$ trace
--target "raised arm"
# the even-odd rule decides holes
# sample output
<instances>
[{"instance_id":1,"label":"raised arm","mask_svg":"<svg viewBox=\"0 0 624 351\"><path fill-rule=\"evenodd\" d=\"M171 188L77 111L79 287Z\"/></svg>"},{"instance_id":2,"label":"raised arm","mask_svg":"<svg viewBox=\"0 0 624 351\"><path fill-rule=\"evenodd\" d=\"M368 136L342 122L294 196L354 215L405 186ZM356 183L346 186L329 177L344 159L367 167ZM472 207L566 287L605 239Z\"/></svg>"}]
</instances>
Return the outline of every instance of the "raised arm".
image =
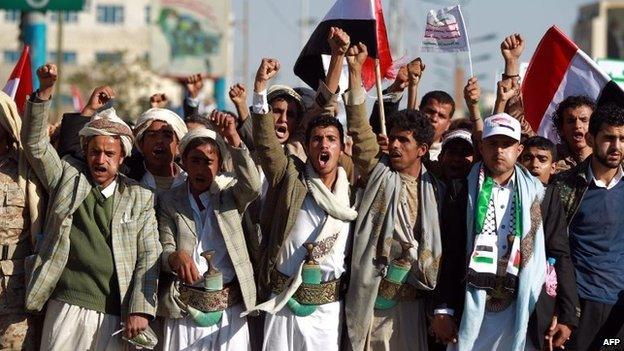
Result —
<instances>
[{"instance_id":1,"label":"raised arm","mask_svg":"<svg viewBox=\"0 0 624 351\"><path fill-rule=\"evenodd\" d=\"M62 174L62 163L60 158L50 142L48 131L50 107L50 101L56 80L58 78L56 65L52 64L47 64L38 68L37 73L40 83L40 89L33 94L27 103L24 119L24 124L21 133L21 140L27 159L45 188L49 192L57 186Z\"/></svg>"},{"instance_id":2,"label":"raised arm","mask_svg":"<svg viewBox=\"0 0 624 351\"><path fill-rule=\"evenodd\" d=\"M467 84L464 88L464 99L469 112L469 117L472 124L472 131L473 143L475 143L474 152L478 153L484 126L479 107L479 103L481 92L481 90L476 77L473 77L468 80Z\"/></svg>"},{"instance_id":3,"label":"raised arm","mask_svg":"<svg viewBox=\"0 0 624 351\"><path fill-rule=\"evenodd\" d=\"M348 34L338 27L331 27L328 34L328 41L331 51L331 56L327 74L324 81L320 81L316 94L313 108L305 113L295 132L288 141L296 141L305 144L305 135L308 125L311 120L319 115L329 115L335 118L336 112L337 95L336 93L339 89L339 82L346 53L350 44L350 38Z\"/></svg>"},{"instance_id":4,"label":"raised arm","mask_svg":"<svg viewBox=\"0 0 624 351\"><path fill-rule=\"evenodd\" d=\"M359 43L350 47L347 53L347 59L349 71L349 89L344 95L348 125L349 134L353 140L353 160L361 175L365 178L373 169L377 164L379 160L380 154L375 134L366 118L365 93L362 83L361 73L363 65L368 55L366 46L362 43Z\"/></svg>"},{"instance_id":5,"label":"raised arm","mask_svg":"<svg viewBox=\"0 0 624 351\"><path fill-rule=\"evenodd\" d=\"M261 188L260 177L257 169L248 150L243 143L236 129L236 122L233 116L214 110L211 115L210 119L214 125L216 130L227 142L229 151L232 157L234 169L237 180L236 184L226 191L231 192L237 203L239 212L242 214L250 203L260 195Z\"/></svg>"},{"instance_id":6,"label":"raised arm","mask_svg":"<svg viewBox=\"0 0 624 351\"><path fill-rule=\"evenodd\" d=\"M185 117L198 113L199 103L197 97L199 93L203 87L203 76L200 72L189 76L186 78L185 85L187 95L184 100L183 107Z\"/></svg>"},{"instance_id":7,"label":"raised arm","mask_svg":"<svg viewBox=\"0 0 624 351\"><path fill-rule=\"evenodd\" d=\"M254 150L253 134L252 127L252 122L250 118L250 110L247 101L247 90L244 84L238 83L230 87L228 95L236 109L239 121L238 126L238 133L244 144L252 151Z\"/></svg>"},{"instance_id":8,"label":"raised arm","mask_svg":"<svg viewBox=\"0 0 624 351\"><path fill-rule=\"evenodd\" d=\"M505 83L508 85L520 87L519 69L520 63L520 58L525 46L525 42L521 35L516 33L505 38L501 44L501 53L504 59L505 64L505 68L502 80L511 80L511 83ZM504 111L521 122L522 129L522 133L532 137L535 133L530 125L524 116L522 97L520 89L516 89L515 94L508 99L504 107Z\"/></svg>"},{"instance_id":9,"label":"raised arm","mask_svg":"<svg viewBox=\"0 0 624 351\"><path fill-rule=\"evenodd\" d=\"M280 68L280 64L278 60L270 58L264 58L259 66L254 83L254 103L252 107L253 131L253 136L256 153L260 161L264 173L271 186L278 184L284 176L286 172L288 161L282 146L279 142L275 133L275 122L273 114L269 111L266 99L268 81L276 75Z\"/></svg>"},{"instance_id":10,"label":"raised arm","mask_svg":"<svg viewBox=\"0 0 624 351\"><path fill-rule=\"evenodd\" d=\"M408 88L408 102L407 109L416 109L417 105L418 93L418 88L421 77L425 69L425 65L422 61L420 57L418 57L410 62L407 66L409 83Z\"/></svg>"}]
</instances>

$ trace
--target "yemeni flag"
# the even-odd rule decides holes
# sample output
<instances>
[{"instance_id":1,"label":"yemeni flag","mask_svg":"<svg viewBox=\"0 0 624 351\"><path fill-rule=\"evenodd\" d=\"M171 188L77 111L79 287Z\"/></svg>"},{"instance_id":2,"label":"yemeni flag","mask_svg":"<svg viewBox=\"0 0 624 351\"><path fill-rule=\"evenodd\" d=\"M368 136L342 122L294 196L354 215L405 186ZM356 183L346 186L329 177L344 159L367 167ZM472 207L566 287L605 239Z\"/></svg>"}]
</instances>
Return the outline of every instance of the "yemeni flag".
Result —
<instances>
[{"instance_id":1,"label":"yemeni flag","mask_svg":"<svg viewBox=\"0 0 624 351\"><path fill-rule=\"evenodd\" d=\"M8 95L14 100L18 108L20 114L22 115L27 97L33 90L32 80L31 63L29 51L29 46L24 45L21 55L8 80L3 90Z\"/></svg>"},{"instance_id":2,"label":"yemeni flag","mask_svg":"<svg viewBox=\"0 0 624 351\"><path fill-rule=\"evenodd\" d=\"M72 84L70 87L71 94L72 98L72 102L74 110L79 112L83 109L85 105L80 93L80 92L76 86Z\"/></svg>"},{"instance_id":3,"label":"yemeni flag","mask_svg":"<svg viewBox=\"0 0 624 351\"><path fill-rule=\"evenodd\" d=\"M337 0L321 22L317 27L302 50L294 66L294 73L313 89L318 89L319 80L324 80L325 72L321 55L330 55L331 51L327 39L330 27L339 27L349 35L352 44L361 42L366 45L369 56L363 67L362 74L363 83L366 89L370 90L375 84L375 58L380 59L380 69L382 78L393 78L392 65L392 59L388 42L382 7L381 0Z\"/></svg>"},{"instance_id":4,"label":"yemeni flag","mask_svg":"<svg viewBox=\"0 0 624 351\"><path fill-rule=\"evenodd\" d=\"M532 58L522 84L522 92L525 117L532 127L540 135L557 142L559 137L556 127L553 122L554 114L559 103L567 97L574 95L584 95L596 100L597 105L613 102L620 104L624 104L624 93L621 89L600 67L557 27L553 26L549 29L541 40Z\"/></svg>"}]
</instances>

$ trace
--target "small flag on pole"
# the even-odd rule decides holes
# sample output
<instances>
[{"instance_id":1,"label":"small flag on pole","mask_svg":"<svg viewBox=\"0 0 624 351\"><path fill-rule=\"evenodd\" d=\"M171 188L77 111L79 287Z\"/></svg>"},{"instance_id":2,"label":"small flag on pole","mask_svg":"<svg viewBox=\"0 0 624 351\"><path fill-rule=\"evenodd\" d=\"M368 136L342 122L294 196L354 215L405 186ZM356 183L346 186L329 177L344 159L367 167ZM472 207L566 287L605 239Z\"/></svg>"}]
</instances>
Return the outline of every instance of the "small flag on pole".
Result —
<instances>
[{"instance_id":1,"label":"small flag on pole","mask_svg":"<svg viewBox=\"0 0 624 351\"><path fill-rule=\"evenodd\" d=\"M392 59L388 42L381 0L337 0L310 37L299 56L294 67L294 73L313 89L317 89L319 81L325 78L322 55L330 55L330 48L326 38L331 27L338 27L345 31L350 37L352 45L362 41L367 47L369 57L363 66L362 77L365 88L369 91L375 84L375 66L374 59L380 59L381 75L385 78L393 78L392 65Z\"/></svg>"},{"instance_id":2,"label":"small flag on pole","mask_svg":"<svg viewBox=\"0 0 624 351\"><path fill-rule=\"evenodd\" d=\"M462 13L459 5L448 7L436 11L434 10L429 11L427 15L427 20L424 37L421 48L422 52L468 52L470 67L470 76L473 76L472 62L468 37Z\"/></svg>"},{"instance_id":3,"label":"small flag on pole","mask_svg":"<svg viewBox=\"0 0 624 351\"><path fill-rule=\"evenodd\" d=\"M14 100L18 108L20 114L23 114L23 112L27 96L33 91L30 54L29 53L29 46L24 46L21 54L3 90L8 95Z\"/></svg>"},{"instance_id":4,"label":"small flag on pole","mask_svg":"<svg viewBox=\"0 0 624 351\"><path fill-rule=\"evenodd\" d=\"M84 102L82 99L80 92L76 86L71 84L70 89L72 97L72 100L74 111L81 112L84 107Z\"/></svg>"},{"instance_id":5,"label":"small flag on pole","mask_svg":"<svg viewBox=\"0 0 624 351\"><path fill-rule=\"evenodd\" d=\"M531 60L522 84L523 105L526 119L538 134L556 142L560 139L552 118L559 103L569 96L576 95L584 95L596 100L597 105L613 102L621 106L624 99L624 92L599 66L556 26L552 26L546 33L539 43Z\"/></svg>"}]
</instances>

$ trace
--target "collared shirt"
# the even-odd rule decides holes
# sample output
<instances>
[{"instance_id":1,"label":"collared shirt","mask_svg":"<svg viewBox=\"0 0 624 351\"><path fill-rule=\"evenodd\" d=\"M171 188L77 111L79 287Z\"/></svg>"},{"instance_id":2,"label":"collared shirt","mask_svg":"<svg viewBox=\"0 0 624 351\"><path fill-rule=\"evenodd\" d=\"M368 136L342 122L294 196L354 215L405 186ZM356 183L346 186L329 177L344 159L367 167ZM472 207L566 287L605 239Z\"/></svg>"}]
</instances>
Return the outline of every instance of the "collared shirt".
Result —
<instances>
[{"instance_id":1,"label":"collared shirt","mask_svg":"<svg viewBox=\"0 0 624 351\"><path fill-rule=\"evenodd\" d=\"M102 189L99 189L102 194L105 198L107 198L111 197L114 193L117 183L117 179L115 178L109 185Z\"/></svg>"},{"instance_id":2,"label":"collared shirt","mask_svg":"<svg viewBox=\"0 0 624 351\"><path fill-rule=\"evenodd\" d=\"M209 190L199 195L199 199L203 207L201 210L190 190L190 184L187 191L193 214L196 230L196 241L195 250L192 254L194 262L200 275L205 273L208 269L207 261L200 255L205 251L210 250L214 250L212 262L214 267L218 269L222 274L224 284L233 280L235 276L234 268L228 253L226 245L222 234L217 223L211 201L211 195ZM199 286L204 282L198 282Z\"/></svg>"},{"instance_id":3,"label":"collared shirt","mask_svg":"<svg viewBox=\"0 0 624 351\"><path fill-rule=\"evenodd\" d=\"M260 92L259 93L254 91L253 96L252 108L252 112L258 114L265 114L269 112L269 108L267 96L267 89L265 89Z\"/></svg>"},{"instance_id":4,"label":"collared shirt","mask_svg":"<svg viewBox=\"0 0 624 351\"><path fill-rule=\"evenodd\" d=\"M513 234L513 219L514 213L512 213L513 208L512 203L514 201L515 181L515 175L512 176L506 185L502 186L494 182L492 193L492 197L494 208L496 231L498 235L498 256L499 258L507 252L508 246L507 235Z\"/></svg>"},{"instance_id":5,"label":"collared shirt","mask_svg":"<svg viewBox=\"0 0 624 351\"><path fill-rule=\"evenodd\" d=\"M621 166L619 167L617 172L615 175L608 184L606 184L601 180L596 179L592 169L591 164L588 168L588 179L589 179L593 180L596 186L601 188L605 188L609 190L616 186L622 179L624 175L624 172Z\"/></svg>"}]
</instances>

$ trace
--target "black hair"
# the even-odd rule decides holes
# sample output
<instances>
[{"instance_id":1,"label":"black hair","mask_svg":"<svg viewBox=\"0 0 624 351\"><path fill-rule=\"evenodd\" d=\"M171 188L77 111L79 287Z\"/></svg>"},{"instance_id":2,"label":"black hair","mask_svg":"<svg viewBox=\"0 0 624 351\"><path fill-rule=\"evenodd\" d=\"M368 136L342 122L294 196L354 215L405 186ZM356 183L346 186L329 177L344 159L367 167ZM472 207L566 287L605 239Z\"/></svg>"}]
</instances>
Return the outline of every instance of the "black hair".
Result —
<instances>
[{"instance_id":1,"label":"black hair","mask_svg":"<svg viewBox=\"0 0 624 351\"><path fill-rule=\"evenodd\" d=\"M210 128L211 124L208 119L204 116L195 113L188 115L184 118L184 122L187 123L195 123L200 124L206 128Z\"/></svg>"},{"instance_id":2,"label":"black hair","mask_svg":"<svg viewBox=\"0 0 624 351\"><path fill-rule=\"evenodd\" d=\"M464 129L469 131L470 132L473 128L473 122L468 118L459 118L452 120L448 130L447 132L450 132L459 129Z\"/></svg>"},{"instance_id":3,"label":"black hair","mask_svg":"<svg viewBox=\"0 0 624 351\"><path fill-rule=\"evenodd\" d=\"M563 125L563 114L568 108L575 109L579 107L585 106L589 107L593 112L596 107L595 101L587 96L581 95L572 95L574 96L569 96L559 103L555 112L554 119L553 121L558 130L561 130Z\"/></svg>"},{"instance_id":4,"label":"black hair","mask_svg":"<svg viewBox=\"0 0 624 351\"><path fill-rule=\"evenodd\" d=\"M450 117L452 117L455 111L455 103L452 97L447 93L443 91L437 90L429 92L422 97L421 102L419 106L419 110L422 110L432 98L441 104L450 104L451 106Z\"/></svg>"},{"instance_id":5,"label":"black hair","mask_svg":"<svg viewBox=\"0 0 624 351\"><path fill-rule=\"evenodd\" d=\"M299 119L303 117L304 110L303 109L302 103L301 103L292 96L285 93L284 93L271 98L272 99L267 102L270 106L273 102L282 100L286 102L287 104L294 103L296 107L297 115L297 119Z\"/></svg>"},{"instance_id":6,"label":"black hair","mask_svg":"<svg viewBox=\"0 0 624 351\"><path fill-rule=\"evenodd\" d=\"M219 159L219 168L221 168L223 160L223 156L219 147L216 141L211 138L205 137L199 137L191 140L188 144L184 150L184 152L181 157L183 160L191 150L205 144L210 144L217 152Z\"/></svg>"},{"instance_id":7,"label":"black hair","mask_svg":"<svg viewBox=\"0 0 624 351\"><path fill-rule=\"evenodd\" d=\"M589 133L595 137L605 124L608 126L613 126L617 127L624 126L624 110L623 108L612 103L609 103L604 105L597 107L593 112L590 118L589 127Z\"/></svg>"},{"instance_id":8,"label":"black hair","mask_svg":"<svg viewBox=\"0 0 624 351\"><path fill-rule=\"evenodd\" d=\"M388 121L388 130L391 131L395 129L403 131L411 131L412 135L416 142L428 145L429 147L432 143L435 135L435 130L429 119L426 115L418 110L404 109L394 113Z\"/></svg>"},{"instance_id":9,"label":"black hair","mask_svg":"<svg viewBox=\"0 0 624 351\"><path fill-rule=\"evenodd\" d=\"M524 146L524 150L526 150L530 147L534 147L540 150L549 151L554 162L557 158L556 145L550 140L541 136L533 136L523 140L522 145Z\"/></svg>"},{"instance_id":10,"label":"black hair","mask_svg":"<svg viewBox=\"0 0 624 351\"><path fill-rule=\"evenodd\" d=\"M309 143L313 129L318 127L325 128L333 126L337 129L339 133L340 141L341 145L344 145L344 130L342 125L337 118L321 115L314 118L308 123L306 131L305 138L306 145Z\"/></svg>"}]
</instances>

